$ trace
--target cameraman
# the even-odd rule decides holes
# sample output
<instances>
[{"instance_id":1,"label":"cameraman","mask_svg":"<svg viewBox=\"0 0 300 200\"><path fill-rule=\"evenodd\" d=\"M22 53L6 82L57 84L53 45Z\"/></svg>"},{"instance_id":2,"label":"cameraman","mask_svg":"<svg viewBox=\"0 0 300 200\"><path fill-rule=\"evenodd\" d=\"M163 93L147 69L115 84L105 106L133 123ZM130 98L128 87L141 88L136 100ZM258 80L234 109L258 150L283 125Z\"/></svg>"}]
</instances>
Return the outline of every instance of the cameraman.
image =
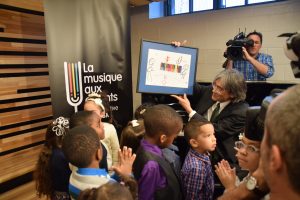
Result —
<instances>
[{"instance_id":1,"label":"cameraman","mask_svg":"<svg viewBox=\"0 0 300 200\"><path fill-rule=\"evenodd\" d=\"M258 32L254 31L255 32L250 32L247 36L248 39L252 39L254 42L253 46L250 46L246 48L242 46L243 56L244 60L238 60L234 61L229 59L225 62L225 65L226 69L235 69L241 72L244 76L245 80L250 81L265 81L267 77L268 78L272 76L274 72L273 61L271 56L266 54L260 53L258 52L261 48L262 44L262 34Z\"/></svg>"}]
</instances>

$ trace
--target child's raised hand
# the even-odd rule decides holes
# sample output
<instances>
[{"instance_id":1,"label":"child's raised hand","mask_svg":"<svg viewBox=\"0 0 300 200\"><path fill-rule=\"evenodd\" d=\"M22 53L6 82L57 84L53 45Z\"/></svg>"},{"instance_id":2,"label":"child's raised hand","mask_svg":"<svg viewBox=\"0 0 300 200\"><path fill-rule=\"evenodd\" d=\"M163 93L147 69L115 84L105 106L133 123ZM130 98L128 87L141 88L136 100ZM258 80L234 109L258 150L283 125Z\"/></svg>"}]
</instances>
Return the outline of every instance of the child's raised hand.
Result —
<instances>
[{"instance_id":1,"label":"child's raised hand","mask_svg":"<svg viewBox=\"0 0 300 200\"><path fill-rule=\"evenodd\" d=\"M118 166L112 166L112 168L115 172L121 176L126 176L131 175L132 171L132 166L134 161L136 157L136 154L132 154L132 149L125 146L124 145L122 152L120 148L119 151L119 162Z\"/></svg>"},{"instance_id":2,"label":"child's raised hand","mask_svg":"<svg viewBox=\"0 0 300 200\"><path fill-rule=\"evenodd\" d=\"M227 161L223 160L216 165L215 166L215 171L221 182L225 188L226 190L230 190L235 188L236 175L235 168L231 169L229 164Z\"/></svg>"}]
</instances>

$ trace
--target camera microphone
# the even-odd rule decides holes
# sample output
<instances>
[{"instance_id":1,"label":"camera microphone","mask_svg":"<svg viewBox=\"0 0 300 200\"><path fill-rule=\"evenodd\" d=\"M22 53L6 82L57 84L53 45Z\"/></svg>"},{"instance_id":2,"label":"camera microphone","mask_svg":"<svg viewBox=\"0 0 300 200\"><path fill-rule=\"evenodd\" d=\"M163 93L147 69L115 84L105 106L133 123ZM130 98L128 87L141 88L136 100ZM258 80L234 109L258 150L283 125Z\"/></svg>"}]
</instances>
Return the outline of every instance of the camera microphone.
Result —
<instances>
[{"instance_id":1,"label":"camera microphone","mask_svg":"<svg viewBox=\"0 0 300 200\"><path fill-rule=\"evenodd\" d=\"M233 44L234 42L234 40L229 40L226 42L226 46L229 46Z\"/></svg>"}]
</instances>

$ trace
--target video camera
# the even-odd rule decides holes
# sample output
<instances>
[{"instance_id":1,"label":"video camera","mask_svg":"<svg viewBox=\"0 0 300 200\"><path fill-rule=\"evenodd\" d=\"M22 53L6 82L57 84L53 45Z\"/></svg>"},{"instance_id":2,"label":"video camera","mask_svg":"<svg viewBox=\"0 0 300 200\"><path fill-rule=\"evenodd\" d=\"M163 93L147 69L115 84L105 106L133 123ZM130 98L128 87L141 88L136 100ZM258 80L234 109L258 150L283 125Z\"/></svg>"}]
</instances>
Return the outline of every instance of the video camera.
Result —
<instances>
[{"instance_id":1,"label":"video camera","mask_svg":"<svg viewBox=\"0 0 300 200\"><path fill-rule=\"evenodd\" d=\"M284 33L278 36L279 37L288 37L287 41L286 39L286 43L284 46L284 51L287 57L291 60L291 64L292 70L294 74L295 78L300 78L300 31L293 33Z\"/></svg>"},{"instance_id":2,"label":"video camera","mask_svg":"<svg viewBox=\"0 0 300 200\"><path fill-rule=\"evenodd\" d=\"M250 47L254 45L254 41L251 39L246 38L244 32L241 32L235 36L233 40L229 40L226 42L227 50L224 54L224 57L233 60L242 60L243 58L243 54L242 47Z\"/></svg>"}]
</instances>

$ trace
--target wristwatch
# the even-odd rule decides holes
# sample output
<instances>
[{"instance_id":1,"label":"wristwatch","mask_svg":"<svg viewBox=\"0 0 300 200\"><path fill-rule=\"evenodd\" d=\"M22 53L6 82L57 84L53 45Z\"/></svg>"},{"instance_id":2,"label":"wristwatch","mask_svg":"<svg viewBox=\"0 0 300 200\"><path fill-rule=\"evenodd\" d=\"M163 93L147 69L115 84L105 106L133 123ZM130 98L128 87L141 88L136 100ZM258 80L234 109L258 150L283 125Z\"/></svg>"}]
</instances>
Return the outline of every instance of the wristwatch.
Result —
<instances>
[{"instance_id":1,"label":"wristwatch","mask_svg":"<svg viewBox=\"0 0 300 200\"><path fill-rule=\"evenodd\" d=\"M260 197L262 197L266 195L267 193L268 192L261 191L258 186L257 183L257 179L255 177L251 176L247 179L246 183L246 187L249 191L253 191L253 193Z\"/></svg>"}]
</instances>

